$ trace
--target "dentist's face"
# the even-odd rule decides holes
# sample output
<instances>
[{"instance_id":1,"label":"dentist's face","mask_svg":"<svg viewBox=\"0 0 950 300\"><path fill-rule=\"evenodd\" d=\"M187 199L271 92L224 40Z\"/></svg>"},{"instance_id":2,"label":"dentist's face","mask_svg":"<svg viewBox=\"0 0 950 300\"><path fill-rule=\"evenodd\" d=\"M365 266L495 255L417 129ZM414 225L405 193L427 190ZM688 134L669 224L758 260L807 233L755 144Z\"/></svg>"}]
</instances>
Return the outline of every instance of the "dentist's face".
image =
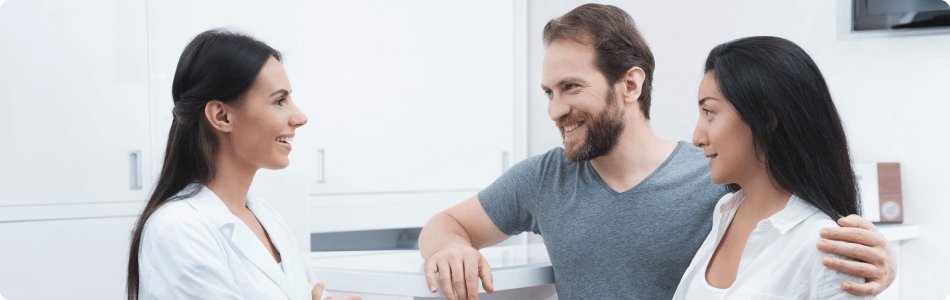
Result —
<instances>
[{"instance_id":1,"label":"dentist's face","mask_svg":"<svg viewBox=\"0 0 950 300\"><path fill-rule=\"evenodd\" d=\"M566 158L576 163L593 159L607 154L615 147L624 127L622 101L617 101L618 97L603 75L595 66L596 55L592 47L567 40L558 40L548 46L543 62L542 87L549 99L548 109L550 118L555 121L562 135Z\"/></svg>"},{"instance_id":2,"label":"dentist's face","mask_svg":"<svg viewBox=\"0 0 950 300\"><path fill-rule=\"evenodd\" d=\"M230 116L233 128L228 139L231 144L231 148L240 159L259 168L280 169L287 167L289 163L288 155L292 149L290 142L295 133L295 129L307 123L307 118L296 106L291 99L290 92L292 91L286 73L278 60L272 56L264 65L250 91L246 94L242 105Z\"/></svg>"}]
</instances>

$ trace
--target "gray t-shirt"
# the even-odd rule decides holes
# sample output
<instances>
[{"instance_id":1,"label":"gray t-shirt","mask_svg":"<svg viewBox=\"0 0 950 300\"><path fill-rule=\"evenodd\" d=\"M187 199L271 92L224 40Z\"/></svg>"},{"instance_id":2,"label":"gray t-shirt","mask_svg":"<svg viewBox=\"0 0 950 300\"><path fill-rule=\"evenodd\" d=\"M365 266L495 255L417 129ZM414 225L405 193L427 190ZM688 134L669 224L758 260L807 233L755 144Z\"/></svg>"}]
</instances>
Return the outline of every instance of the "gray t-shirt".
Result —
<instances>
[{"instance_id":1,"label":"gray t-shirt","mask_svg":"<svg viewBox=\"0 0 950 300\"><path fill-rule=\"evenodd\" d=\"M567 160L560 147L518 163L478 195L481 204L495 225L508 236L531 230L542 235L553 266L559 299L671 299L680 279L711 229L714 206L727 192L724 186L713 184L710 179L710 170L702 150L686 142L680 142L663 164L634 188L620 193L613 190L599 176L588 161L577 165Z\"/></svg>"}]
</instances>

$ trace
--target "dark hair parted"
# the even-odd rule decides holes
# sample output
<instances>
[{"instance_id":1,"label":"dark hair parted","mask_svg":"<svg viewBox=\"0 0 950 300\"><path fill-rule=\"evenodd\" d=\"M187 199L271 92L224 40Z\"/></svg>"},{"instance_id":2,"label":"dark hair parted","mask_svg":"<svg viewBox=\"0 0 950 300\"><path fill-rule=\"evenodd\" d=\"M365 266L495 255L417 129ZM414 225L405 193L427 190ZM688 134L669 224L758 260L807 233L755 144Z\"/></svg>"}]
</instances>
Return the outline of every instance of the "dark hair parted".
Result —
<instances>
[{"instance_id":1,"label":"dark hair parted","mask_svg":"<svg viewBox=\"0 0 950 300\"><path fill-rule=\"evenodd\" d=\"M185 198L195 195L199 190L192 190L179 196L191 183L207 183L212 180L215 173L214 158L219 146L215 133L205 115L205 107L210 100L219 100L233 107L239 107L243 102L243 97L252 87L260 71L270 57L281 59L279 52L262 42L243 34L222 29L212 29L197 35L185 48L180 57L172 84L172 97L174 102L173 119L166 146L163 166L157 184L136 224L132 237L129 258L126 293L129 300L138 300L139 280L139 266L138 255L144 226L150 215L157 211L163 204L180 197Z\"/></svg>"},{"instance_id":2,"label":"dark hair parted","mask_svg":"<svg viewBox=\"0 0 950 300\"><path fill-rule=\"evenodd\" d=\"M713 72L720 91L751 129L756 155L763 158L771 181L778 188L797 195L835 220L841 217L859 213L856 183L845 133L827 85L816 64L804 50L792 42L778 37L759 36L739 39L719 45L710 52L705 64L705 73ZM741 188L736 184L729 184L728 189L734 193Z\"/></svg>"},{"instance_id":3,"label":"dark hair parted","mask_svg":"<svg viewBox=\"0 0 950 300\"><path fill-rule=\"evenodd\" d=\"M646 75L641 88L642 92L638 100L639 106L644 117L649 120L652 80L655 64L654 58L647 43L637 29L631 16L619 8L610 5L592 4L586 4L576 8L564 15L548 22L543 29L543 41L545 46L562 39L566 39L593 47L596 54L596 65L598 69L605 77L610 85L616 84L632 67L640 67Z\"/></svg>"}]
</instances>

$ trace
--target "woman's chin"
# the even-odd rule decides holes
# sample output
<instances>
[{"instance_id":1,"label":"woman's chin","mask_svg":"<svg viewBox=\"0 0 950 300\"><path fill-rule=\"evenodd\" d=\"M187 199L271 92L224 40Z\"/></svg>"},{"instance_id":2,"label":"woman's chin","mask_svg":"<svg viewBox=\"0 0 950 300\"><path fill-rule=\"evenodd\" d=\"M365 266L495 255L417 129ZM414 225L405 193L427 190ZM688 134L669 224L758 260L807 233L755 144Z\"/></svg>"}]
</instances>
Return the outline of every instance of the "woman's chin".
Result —
<instances>
[{"instance_id":1,"label":"woman's chin","mask_svg":"<svg viewBox=\"0 0 950 300\"><path fill-rule=\"evenodd\" d=\"M271 170L277 170L284 169L288 167L290 162L288 158L285 157L276 161L263 166L263 168Z\"/></svg>"}]
</instances>

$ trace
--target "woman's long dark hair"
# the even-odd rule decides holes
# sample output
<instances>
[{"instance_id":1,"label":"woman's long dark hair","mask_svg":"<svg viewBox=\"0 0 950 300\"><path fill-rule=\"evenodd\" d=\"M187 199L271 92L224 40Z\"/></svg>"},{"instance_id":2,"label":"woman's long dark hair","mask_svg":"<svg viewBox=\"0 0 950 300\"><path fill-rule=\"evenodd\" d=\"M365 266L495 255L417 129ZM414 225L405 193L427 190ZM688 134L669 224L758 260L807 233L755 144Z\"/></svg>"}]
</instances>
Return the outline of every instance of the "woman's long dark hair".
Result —
<instances>
[{"instance_id":1,"label":"woman's long dark hair","mask_svg":"<svg viewBox=\"0 0 950 300\"><path fill-rule=\"evenodd\" d=\"M173 120L168 138L162 170L157 184L136 224L132 237L129 258L127 282L127 295L129 300L138 300L139 280L139 250L144 226L149 217L165 203L178 198L188 198L200 191L196 189L179 195L192 183L207 183L212 180L215 173L213 160L218 148L217 138L205 116L205 105L212 100L219 100L233 107L242 105L244 95L250 90L263 66L270 57L280 60L280 53L264 43L246 35L221 29L213 29L199 34L185 48L179 60L172 85L172 95L175 106L173 110Z\"/></svg>"},{"instance_id":2,"label":"woman's long dark hair","mask_svg":"<svg viewBox=\"0 0 950 300\"><path fill-rule=\"evenodd\" d=\"M844 130L826 83L816 64L804 50L792 42L778 37L759 36L739 39L719 45L710 52L705 65L705 73L713 72L719 89L751 129L756 154L763 158L771 181L778 188L794 194L813 205L836 221L840 217L859 212L856 183ZM736 184L729 184L728 189L734 193L741 188Z\"/></svg>"}]
</instances>

